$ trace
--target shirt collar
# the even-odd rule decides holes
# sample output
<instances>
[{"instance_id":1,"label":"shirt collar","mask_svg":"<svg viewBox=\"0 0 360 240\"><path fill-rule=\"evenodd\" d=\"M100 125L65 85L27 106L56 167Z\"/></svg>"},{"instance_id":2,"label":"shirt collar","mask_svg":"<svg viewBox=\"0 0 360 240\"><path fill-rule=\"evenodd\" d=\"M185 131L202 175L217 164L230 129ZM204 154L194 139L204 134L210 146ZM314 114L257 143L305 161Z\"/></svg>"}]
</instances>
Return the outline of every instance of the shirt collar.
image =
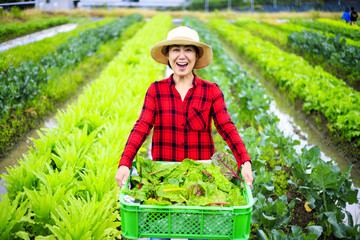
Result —
<instances>
[{"instance_id":1,"label":"shirt collar","mask_svg":"<svg viewBox=\"0 0 360 240\"><path fill-rule=\"evenodd\" d=\"M195 73L193 73L194 77L194 79L193 84L195 88L198 84L199 82L199 79ZM169 85L170 86L174 84L175 84L173 77L173 74L171 74L167 81L168 81Z\"/></svg>"}]
</instances>

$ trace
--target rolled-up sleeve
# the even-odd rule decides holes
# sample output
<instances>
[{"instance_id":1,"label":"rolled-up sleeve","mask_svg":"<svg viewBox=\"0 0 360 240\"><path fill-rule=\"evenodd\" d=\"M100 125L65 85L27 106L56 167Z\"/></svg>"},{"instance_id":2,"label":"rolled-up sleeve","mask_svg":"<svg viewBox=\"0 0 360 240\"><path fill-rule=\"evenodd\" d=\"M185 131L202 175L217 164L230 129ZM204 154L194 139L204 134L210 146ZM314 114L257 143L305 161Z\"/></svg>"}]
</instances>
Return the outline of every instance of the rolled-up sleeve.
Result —
<instances>
[{"instance_id":1,"label":"rolled-up sleeve","mask_svg":"<svg viewBox=\"0 0 360 240\"><path fill-rule=\"evenodd\" d=\"M139 149L148 136L154 123L155 119L156 102L155 101L155 92L154 83L152 83L146 93L142 110L139 118L136 122L130 134L126 144L122 155L120 160L119 167L122 165L126 165L130 168L133 161Z\"/></svg>"},{"instance_id":2,"label":"rolled-up sleeve","mask_svg":"<svg viewBox=\"0 0 360 240\"><path fill-rule=\"evenodd\" d=\"M250 157L242 140L238 132L236 127L232 121L227 109L224 99L224 95L216 83L213 88L212 95L213 97L212 112L215 125L219 133L222 137L227 143L234 155L236 160L239 165L239 169L243 163L247 161L251 161Z\"/></svg>"}]
</instances>

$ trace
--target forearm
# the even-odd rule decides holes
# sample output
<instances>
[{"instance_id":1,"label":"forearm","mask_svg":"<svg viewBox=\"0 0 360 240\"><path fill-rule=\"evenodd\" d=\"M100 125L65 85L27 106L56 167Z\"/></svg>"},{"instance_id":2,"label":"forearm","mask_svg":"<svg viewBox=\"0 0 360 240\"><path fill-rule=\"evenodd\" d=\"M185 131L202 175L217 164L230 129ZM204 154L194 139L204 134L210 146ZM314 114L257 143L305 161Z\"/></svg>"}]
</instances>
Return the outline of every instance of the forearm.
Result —
<instances>
[{"instance_id":1,"label":"forearm","mask_svg":"<svg viewBox=\"0 0 360 240\"><path fill-rule=\"evenodd\" d=\"M148 136L151 130L152 126L151 124L145 123L141 123L137 122L131 132L128 139L123 152L119 163L119 167L122 165L128 166L130 168L133 161L138 151Z\"/></svg>"},{"instance_id":2,"label":"forearm","mask_svg":"<svg viewBox=\"0 0 360 240\"><path fill-rule=\"evenodd\" d=\"M219 133L226 142L230 148L233 153L238 164L240 169L241 165L249 160L251 163L251 159L241 138L237 130L235 125L230 121L225 124L219 125L217 127Z\"/></svg>"}]
</instances>

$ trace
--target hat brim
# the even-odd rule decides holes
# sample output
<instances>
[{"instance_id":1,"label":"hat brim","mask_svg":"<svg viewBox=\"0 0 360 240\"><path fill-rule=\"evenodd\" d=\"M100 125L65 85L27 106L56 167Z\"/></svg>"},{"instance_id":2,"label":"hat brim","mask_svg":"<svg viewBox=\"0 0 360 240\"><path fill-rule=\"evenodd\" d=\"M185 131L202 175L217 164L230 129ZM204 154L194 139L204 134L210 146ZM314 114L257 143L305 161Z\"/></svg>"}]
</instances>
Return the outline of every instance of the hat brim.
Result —
<instances>
[{"instance_id":1,"label":"hat brim","mask_svg":"<svg viewBox=\"0 0 360 240\"><path fill-rule=\"evenodd\" d=\"M178 45L192 45L196 46L199 50L199 57L196 62L194 66L195 69L199 69L203 68L207 66L211 63L213 56L212 50L210 46L206 44L201 42L197 42L189 40L179 39L175 39L171 40L166 40L159 42L152 47L150 53L151 53L151 57L157 62L168 65L168 61L166 49L167 46Z\"/></svg>"}]
</instances>

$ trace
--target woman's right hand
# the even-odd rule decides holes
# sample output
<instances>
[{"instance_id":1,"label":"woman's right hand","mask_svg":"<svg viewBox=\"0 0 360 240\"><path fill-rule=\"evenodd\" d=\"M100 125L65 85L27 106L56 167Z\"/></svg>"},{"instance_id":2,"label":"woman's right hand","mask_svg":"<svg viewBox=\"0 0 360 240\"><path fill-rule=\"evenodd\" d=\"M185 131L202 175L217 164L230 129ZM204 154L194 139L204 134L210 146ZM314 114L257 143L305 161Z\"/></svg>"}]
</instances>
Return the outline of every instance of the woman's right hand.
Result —
<instances>
[{"instance_id":1,"label":"woman's right hand","mask_svg":"<svg viewBox=\"0 0 360 240\"><path fill-rule=\"evenodd\" d=\"M119 167L115 177L116 181L117 181L120 188L123 186L121 185L125 185L127 181L130 174L130 171L128 167L124 165L123 165Z\"/></svg>"}]
</instances>

